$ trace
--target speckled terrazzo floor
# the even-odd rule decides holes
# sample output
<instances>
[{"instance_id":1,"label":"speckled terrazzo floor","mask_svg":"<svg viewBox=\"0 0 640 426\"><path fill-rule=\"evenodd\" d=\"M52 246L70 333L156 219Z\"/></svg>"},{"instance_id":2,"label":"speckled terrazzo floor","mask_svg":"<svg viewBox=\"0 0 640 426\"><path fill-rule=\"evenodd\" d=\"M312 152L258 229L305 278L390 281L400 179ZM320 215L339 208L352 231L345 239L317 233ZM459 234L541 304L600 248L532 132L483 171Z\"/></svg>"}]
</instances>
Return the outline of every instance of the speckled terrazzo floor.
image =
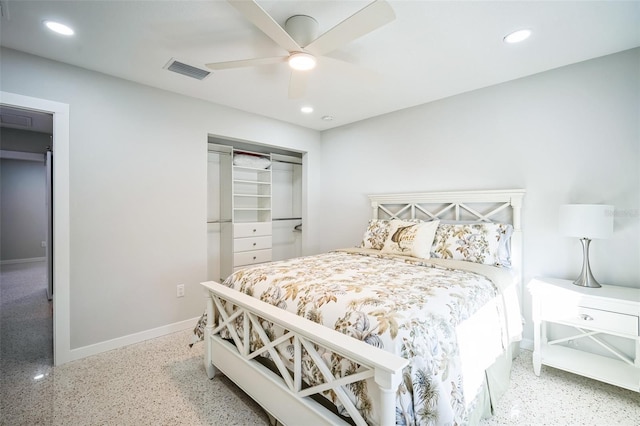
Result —
<instances>
[{"instance_id":1,"label":"speckled terrazzo floor","mask_svg":"<svg viewBox=\"0 0 640 426\"><path fill-rule=\"evenodd\" d=\"M53 368L51 342L51 316L44 286L44 264L3 264L0 279L0 425L268 425L267 415L223 375L209 381L202 366L203 344L189 348L190 332L185 331L111 351ZM42 379L33 378L42 373Z\"/></svg>"},{"instance_id":2,"label":"speckled terrazzo floor","mask_svg":"<svg viewBox=\"0 0 640 426\"><path fill-rule=\"evenodd\" d=\"M482 425L528 425L615 426L640 426L640 393L624 389L542 365L541 377L534 376L532 365L532 352L523 349L513 365L511 383L506 393L499 402L494 417L484 420Z\"/></svg>"},{"instance_id":3,"label":"speckled terrazzo floor","mask_svg":"<svg viewBox=\"0 0 640 426\"><path fill-rule=\"evenodd\" d=\"M228 380L221 376L208 380L202 365L203 344L188 348L190 331L183 331L52 368L51 363L50 318L44 287L32 286L30 291L25 283L42 279L44 273L37 264L17 264L2 266L0 293L0 425L268 425L268 420L263 411ZM514 363L511 386L498 405L495 417L483 421L482 425L640 425L640 394L546 367L539 378L534 375L531 366L531 352L523 350ZM26 310L36 312L36 316L25 315ZM44 374L43 379L33 379L38 374Z\"/></svg>"}]
</instances>

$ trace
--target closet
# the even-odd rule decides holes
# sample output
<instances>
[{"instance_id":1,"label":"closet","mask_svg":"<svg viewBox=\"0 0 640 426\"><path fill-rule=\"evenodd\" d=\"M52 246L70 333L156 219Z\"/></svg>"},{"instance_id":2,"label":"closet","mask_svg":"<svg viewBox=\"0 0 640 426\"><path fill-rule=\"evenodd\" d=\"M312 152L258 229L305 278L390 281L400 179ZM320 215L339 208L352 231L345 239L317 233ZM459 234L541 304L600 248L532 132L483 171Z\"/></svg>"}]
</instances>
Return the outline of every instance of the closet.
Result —
<instances>
[{"instance_id":1,"label":"closet","mask_svg":"<svg viewBox=\"0 0 640 426\"><path fill-rule=\"evenodd\" d=\"M302 215L302 154L285 151L264 146L210 138L208 148L208 216L207 221L208 243L208 279L223 280L237 269L275 260L281 260L301 255Z\"/></svg>"}]
</instances>

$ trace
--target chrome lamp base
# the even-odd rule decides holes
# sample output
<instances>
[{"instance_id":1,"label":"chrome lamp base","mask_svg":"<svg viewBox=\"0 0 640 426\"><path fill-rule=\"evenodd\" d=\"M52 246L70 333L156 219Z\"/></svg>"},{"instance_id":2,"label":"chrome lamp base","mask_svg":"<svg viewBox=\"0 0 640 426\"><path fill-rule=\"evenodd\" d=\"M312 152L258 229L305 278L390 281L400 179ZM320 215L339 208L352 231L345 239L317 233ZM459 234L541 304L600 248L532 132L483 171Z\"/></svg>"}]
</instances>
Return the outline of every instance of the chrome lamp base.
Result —
<instances>
[{"instance_id":1,"label":"chrome lamp base","mask_svg":"<svg viewBox=\"0 0 640 426\"><path fill-rule=\"evenodd\" d=\"M589 261L589 245L591 240L587 238L583 238L579 241L581 241L583 248L583 264L580 276L572 283L583 287L596 288L602 287L601 286L594 277L591 271Z\"/></svg>"}]
</instances>

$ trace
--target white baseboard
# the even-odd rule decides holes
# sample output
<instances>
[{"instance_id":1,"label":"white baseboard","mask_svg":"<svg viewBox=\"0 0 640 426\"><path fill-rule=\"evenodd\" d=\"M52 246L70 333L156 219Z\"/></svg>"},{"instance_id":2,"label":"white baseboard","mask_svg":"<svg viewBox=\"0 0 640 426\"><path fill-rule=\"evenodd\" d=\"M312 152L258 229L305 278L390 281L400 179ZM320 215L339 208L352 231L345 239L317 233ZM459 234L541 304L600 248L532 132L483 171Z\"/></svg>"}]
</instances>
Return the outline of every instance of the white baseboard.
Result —
<instances>
[{"instance_id":1,"label":"white baseboard","mask_svg":"<svg viewBox=\"0 0 640 426\"><path fill-rule=\"evenodd\" d=\"M534 347L534 344L533 340L524 338L520 341L520 348L523 349L531 351L533 351Z\"/></svg>"},{"instance_id":2,"label":"white baseboard","mask_svg":"<svg viewBox=\"0 0 640 426\"><path fill-rule=\"evenodd\" d=\"M4 260L0 261L0 265L16 264L20 263L24 263L39 262L46 261L46 257L38 257L36 258L16 259Z\"/></svg>"},{"instance_id":3,"label":"white baseboard","mask_svg":"<svg viewBox=\"0 0 640 426\"><path fill-rule=\"evenodd\" d=\"M173 333L195 327L199 317L194 318L136 333L124 336L106 341L70 350L70 358L64 362L78 360L90 356L115 349Z\"/></svg>"}]
</instances>

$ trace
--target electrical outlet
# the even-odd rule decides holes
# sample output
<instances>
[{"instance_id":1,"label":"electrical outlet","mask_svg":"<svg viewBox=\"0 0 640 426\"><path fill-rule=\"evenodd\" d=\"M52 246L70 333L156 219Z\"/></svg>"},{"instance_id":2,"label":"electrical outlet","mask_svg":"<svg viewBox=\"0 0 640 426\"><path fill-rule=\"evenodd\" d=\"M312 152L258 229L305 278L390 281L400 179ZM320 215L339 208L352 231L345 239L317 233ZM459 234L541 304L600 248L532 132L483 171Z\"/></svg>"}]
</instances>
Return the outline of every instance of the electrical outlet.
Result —
<instances>
[{"instance_id":1,"label":"electrical outlet","mask_svg":"<svg viewBox=\"0 0 640 426\"><path fill-rule=\"evenodd\" d=\"M184 297L185 293L185 288L183 284L179 284L178 286L177 284L177 297Z\"/></svg>"}]
</instances>

